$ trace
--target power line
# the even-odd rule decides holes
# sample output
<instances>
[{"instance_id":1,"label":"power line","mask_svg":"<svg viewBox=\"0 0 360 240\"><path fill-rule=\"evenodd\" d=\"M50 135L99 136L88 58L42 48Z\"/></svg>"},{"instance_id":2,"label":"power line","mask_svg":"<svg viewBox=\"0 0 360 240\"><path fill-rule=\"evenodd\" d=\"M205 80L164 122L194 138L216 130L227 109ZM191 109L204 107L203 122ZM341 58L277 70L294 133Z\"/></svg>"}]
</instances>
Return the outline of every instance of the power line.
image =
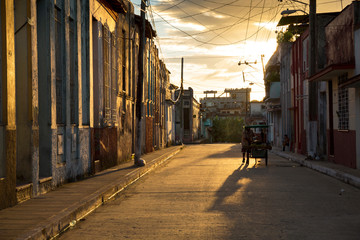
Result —
<instances>
[{"instance_id":1,"label":"power line","mask_svg":"<svg viewBox=\"0 0 360 240\"><path fill-rule=\"evenodd\" d=\"M223 5L213 8L208 8L204 6L201 7L208 9L205 11L201 12L190 15L179 17L178 16L177 20L184 19L197 16L206 14L207 13L212 12L216 12L217 9L220 9L225 7L226 6L231 6L232 3L239 1L240 0L235 0L229 3L221 4ZM240 17L232 16L239 19L240 19Z\"/></svg>"},{"instance_id":2,"label":"power line","mask_svg":"<svg viewBox=\"0 0 360 240\"><path fill-rule=\"evenodd\" d=\"M188 15L197 22L201 25L205 27L207 30L208 28L194 17L190 15L181 8L177 6L177 8L181 10L183 12ZM214 31L210 29L209 31L213 32L214 33L218 36L229 42L229 40L228 40L222 36L221 36L217 33ZM192 2L190 0L188 1Z\"/></svg>"},{"instance_id":3,"label":"power line","mask_svg":"<svg viewBox=\"0 0 360 240\"><path fill-rule=\"evenodd\" d=\"M258 31L262 30L265 26L265 25L259 28L260 29L250 36L238 41L233 42L224 44L225 43L213 43L209 42L211 41L215 38L209 39L211 40L205 41L201 40L194 37L197 34L191 34L179 28L172 24L164 18L159 14L157 12L153 11L154 13L162 19L169 25L174 28L183 33L194 40L203 44L213 45L218 46L222 46L231 45L243 42L253 37ZM223 29L227 28L220 34L222 34L227 31L232 27L238 24L239 24L238 20L237 22L231 25L224 27L218 29ZM277 16L278 12L276 14L268 23L272 21ZM277 9L279 6L278 4Z\"/></svg>"},{"instance_id":4,"label":"power line","mask_svg":"<svg viewBox=\"0 0 360 240\"><path fill-rule=\"evenodd\" d=\"M250 0L250 5L249 16L246 29L245 40L247 37L249 26L250 21L251 17L251 13L252 7L251 9L252 5L252 0Z\"/></svg>"},{"instance_id":5,"label":"power line","mask_svg":"<svg viewBox=\"0 0 360 240\"><path fill-rule=\"evenodd\" d=\"M187 0L184 0L180 1L180 2L169 7L165 9L159 11L159 12L163 12L171 9L178 6L179 5L185 2Z\"/></svg>"},{"instance_id":6,"label":"power line","mask_svg":"<svg viewBox=\"0 0 360 240\"><path fill-rule=\"evenodd\" d=\"M261 24L263 15L264 11L265 5L266 0L263 0L262 12L261 13L259 22L260 22ZM255 42L257 41L258 34L260 26L260 23L259 26L258 31L256 35Z\"/></svg>"},{"instance_id":7,"label":"power line","mask_svg":"<svg viewBox=\"0 0 360 240\"><path fill-rule=\"evenodd\" d=\"M146 12L149 13L153 26L154 29L157 33L156 28L156 27L154 19L152 12L153 12L152 7L150 4L150 0L149 3L149 7L147 8L151 11ZM164 59L164 57L161 47L160 43L159 38L157 35L155 38L158 44L158 48L159 48L162 59Z\"/></svg>"}]
</instances>

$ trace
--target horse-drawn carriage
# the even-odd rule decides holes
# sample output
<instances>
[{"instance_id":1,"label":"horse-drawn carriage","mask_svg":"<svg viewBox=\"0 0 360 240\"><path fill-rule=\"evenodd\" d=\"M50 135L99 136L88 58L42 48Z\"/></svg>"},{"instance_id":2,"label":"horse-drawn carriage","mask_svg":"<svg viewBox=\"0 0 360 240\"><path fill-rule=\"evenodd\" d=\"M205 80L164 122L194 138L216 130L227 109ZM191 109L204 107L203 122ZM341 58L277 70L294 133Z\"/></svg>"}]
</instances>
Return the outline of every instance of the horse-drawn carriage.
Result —
<instances>
[{"instance_id":1,"label":"horse-drawn carriage","mask_svg":"<svg viewBox=\"0 0 360 240\"><path fill-rule=\"evenodd\" d=\"M245 132L244 130L246 144L245 145L243 140L243 161L244 163L245 157L245 153L247 153L247 163L249 163L249 157L255 158L264 158L266 166L267 166L268 162L268 150L272 149L271 145L268 143L267 138L267 131L269 126L267 125L247 125L249 126L245 126Z\"/></svg>"}]
</instances>

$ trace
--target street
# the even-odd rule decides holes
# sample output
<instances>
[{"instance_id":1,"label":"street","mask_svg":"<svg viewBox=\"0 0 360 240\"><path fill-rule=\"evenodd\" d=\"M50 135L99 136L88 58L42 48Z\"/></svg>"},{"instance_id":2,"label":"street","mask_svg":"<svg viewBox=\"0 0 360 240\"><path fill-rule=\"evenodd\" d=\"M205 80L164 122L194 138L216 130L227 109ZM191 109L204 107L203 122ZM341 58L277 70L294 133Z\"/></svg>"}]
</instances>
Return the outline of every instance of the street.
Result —
<instances>
[{"instance_id":1,"label":"street","mask_svg":"<svg viewBox=\"0 0 360 240\"><path fill-rule=\"evenodd\" d=\"M268 166L266 167L263 159L250 159L250 165L243 164L240 144L208 144L206 145L189 145L164 165L139 180L124 191L114 200L97 209L59 237L59 239L328 239L360 239L360 190L332 178L270 153Z\"/></svg>"}]
</instances>

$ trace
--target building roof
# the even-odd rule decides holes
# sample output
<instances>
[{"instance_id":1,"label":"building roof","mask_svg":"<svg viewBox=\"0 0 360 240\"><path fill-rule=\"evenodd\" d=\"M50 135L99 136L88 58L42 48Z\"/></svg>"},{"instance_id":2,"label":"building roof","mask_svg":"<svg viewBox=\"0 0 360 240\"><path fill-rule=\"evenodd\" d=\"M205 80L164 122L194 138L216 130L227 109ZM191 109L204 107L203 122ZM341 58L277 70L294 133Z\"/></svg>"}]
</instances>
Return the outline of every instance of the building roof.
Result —
<instances>
[{"instance_id":1,"label":"building roof","mask_svg":"<svg viewBox=\"0 0 360 240\"><path fill-rule=\"evenodd\" d=\"M147 20L145 20L146 29L145 33L146 37L147 38L151 39L156 37L157 35L156 31L153 29L149 21ZM141 16L137 15L135 15L135 19L136 25L137 23L140 27L141 21Z\"/></svg>"},{"instance_id":2,"label":"building roof","mask_svg":"<svg viewBox=\"0 0 360 240\"><path fill-rule=\"evenodd\" d=\"M100 3L104 4L107 8L111 8L113 10L118 13L126 13L128 11L127 4L122 0L99 0Z\"/></svg>"},{"instance_id":3,"label":"building roof","mask_svg":"<svg viewBox=\"0 0 360 240\"><path fill-rule=\"evenodd\" d=\"M310 80L308 81L326 81L330 80L334 77L338 76L349 71L349 70L353 70L355 68L355 64L351 63L349 64L333 64L316 73L308 79Z\"/></svg>"}]
</instances>

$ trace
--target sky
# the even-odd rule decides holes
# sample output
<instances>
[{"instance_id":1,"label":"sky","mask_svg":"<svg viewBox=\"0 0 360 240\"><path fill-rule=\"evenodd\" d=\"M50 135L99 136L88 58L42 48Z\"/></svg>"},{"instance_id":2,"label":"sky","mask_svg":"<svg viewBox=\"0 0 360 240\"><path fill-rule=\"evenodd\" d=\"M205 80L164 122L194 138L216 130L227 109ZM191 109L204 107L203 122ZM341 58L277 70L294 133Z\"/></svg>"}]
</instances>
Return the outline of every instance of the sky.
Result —
<instances>
[{"instance_id":1,"label":"sky","mask_svg":"<svg viewBox=\"0 0 360 240\"><path fill-rule=\"evenodd\" d=\"M263 62L265 66L277 47L276 38L276 31L282 31L276 26L281 17L281 11L288 9L294 9L309 12L308 0L299 1L294 0L239 0L148 0L146 17L157 32L156 44L159 49L160 57L165 63L171 73L170 82L180 87L181 79L181 58L184 57L184 88L193 87L196 100L205 97L204 90L217 90L217 96L224 92L225 88L251 88L251 100L262 100L265 95L265 89L263 83ZM350 0L317 0L317 13L340 11L352 2ZM135 8L135 15L140 13L140 0L131 0ZM305 14L299 11L296 15ZM249 64L244 64L245 60Z\"/></svg>"}]
</instances>

